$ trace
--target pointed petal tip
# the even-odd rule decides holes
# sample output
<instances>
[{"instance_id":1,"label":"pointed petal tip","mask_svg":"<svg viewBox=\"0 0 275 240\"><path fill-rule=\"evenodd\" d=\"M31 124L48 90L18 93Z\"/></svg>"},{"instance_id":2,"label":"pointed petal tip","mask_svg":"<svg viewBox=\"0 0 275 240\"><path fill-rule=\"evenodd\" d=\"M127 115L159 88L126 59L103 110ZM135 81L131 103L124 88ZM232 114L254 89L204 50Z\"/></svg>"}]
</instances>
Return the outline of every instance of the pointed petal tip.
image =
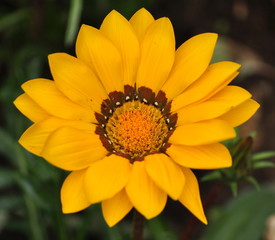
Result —
<instances>
[{"instance_id":1,"label":"pointed petal tip","mask_svg":"<svg viewBox=\"0 0 275 240\"><path fill-rule=\"evenodd\" d=\"M167 17L162 17L158 19L155 21L163 24L161 25L166 25L170 27L171 25L172 27L172 24L169 18Z\"/></svg>"},{"instance_id":2,"label":"pointed petal tip","mask_svg":"<svg viewBox=\"0 0 275 240\"><path fill-rule=\"evenodd\" d=\"M18 109L17 105L19 104L20 100L20 99L22 96L22 94L20 95L13 101L13 105Z\"/></svg>"},{"instance_id":3,"label":"pointed petal tip","mask_svg":"<svg viewBox=\"0 0 275 240\"><path fill-rule=\"evenodd\" d=\"M123 16L116 10L115 9L111 10L111 12L106 16L111 15L116 15Z\"/></svg>"},{"instance_id":4,"label":"pointed petal tip","mask_svg":"<svg viewBox=\"0 0 275 240\"><path fill-rule=\"evenodd\" d=\"M89 29L94 28L91 26L86 24L82 24L81 26L78 34L81 32L86 30Z\"/></svg>"},{"instance_id":5,"label":"pointed petal tip","mask_svg":"<svg viewBox=\"0 0 275 240\"><path fill-rule=\"evenodd\" d=\"M61 57L68 54L60 52L57 52L55 53L49 54L48 56L48 60L50 68L53 67L54 62L58 59L59 61Z\"/></svg>"},{"instance_id":6,"label":"pointed petal tip","mask_svg":"<svg viewBox=\"0 0 275 240\"><path fill-rule=\"evenodd\" d=\"M208 222L206 216L204 215L205 216L201 219L199 220L206 225L208 225Z\"/></svg>"},{"instance_id":7,"label":"pointed petal tip","mask_svg":"<svg viewBox=\"0 0 275 240\"><path fill-rule=\"evenodd\" d=\"M204 33L198 34L194 36L187 41L190 41L191 39L196 42L197 41L205 46L208 45L212 46L213 50L215 46L218 38L218 34L217 33L213 33L207 32L208 33Z\"/></svg>"},{"instance_id":8,"label":"pointed petal tip","mask_svg":"<svg viewBox=\"0 0 275 240\"><path fill-rule=\"evenodd\" d=\"M114 9L110 11L106 16L103 21L103 22L107 20L105 19L111 19L111 21L115 21L115 19L119 18L123 18L125 17L116 10Z\"/></svg>"},{"instance_id":9,"label":"pointed petal tip","mask_svg":"<svg viewBox=\"0 0 275 240\"><path fill-rule=\"evenodd\" d=\"M62 209L61 209L63 214L71 214L79 212L89 207L90 206L85 206L79 209L72 209L66 206L65 207L63 203L62 205Z\"/></svg>"},{"instance_id":10,"label":"pointed petal tip","mask_svg":"<svg viewBox=\"0 0 275 240\"><path fill-rule=\"evenodd\" d=\"M218 34L217 33L207 32L208 33L204 33L197 35L203 37L204 37L204 38L209 40L210 41L216 41L218 38Z\"/></svg>"},{"instance_id":11,"label":"pointed petal tip","mask_svg":"<svg viewBox=\"0 0 275 240\"><path fill-rule=\"evenodd\" d=\"M133 15L138 14L144 15L148 15L152 16L151 13L145 8L143 7L141 8L134 13Z\"/></svg>"}]
</instances>

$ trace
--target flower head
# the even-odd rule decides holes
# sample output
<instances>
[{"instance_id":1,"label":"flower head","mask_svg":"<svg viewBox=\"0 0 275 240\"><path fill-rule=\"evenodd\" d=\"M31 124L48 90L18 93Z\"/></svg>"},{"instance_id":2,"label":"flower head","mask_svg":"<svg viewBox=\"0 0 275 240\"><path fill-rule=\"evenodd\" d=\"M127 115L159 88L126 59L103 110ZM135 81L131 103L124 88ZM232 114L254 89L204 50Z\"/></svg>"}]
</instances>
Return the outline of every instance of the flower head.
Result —
<instances>
[{"instance_id":1,"label":"flower head","mask_svg":"<svg viewBox=\"0 0 275 240\"><path fill-rule=\"evenodd\" d=\"M27 150L44 158L53 165L71 172L65 180L61 190L61 199L64 213L76 212L101 201L103 214L108 225L112 226L122 219L133 207L148 219L155 217L163 210L168 196L174 200L178 200L203 222L207 222L201 203L198 183L195 176L190 169L209 169L222 168L231 166L231 158L227 148L218 142L235 137L234 127L240 125L251 117L259 106L247 91L237 86L227 86L238 74L239 64L228 62L210 63L218 34L210 33L200 34L188 40L176 50L173 28L168 18L154 19L148 11L141 9L128 21L116 11L112 11L104 20L99 30L86 25L81 27L76 44L76 57L63 53L56 53L49 56L50 69L54 80L42 79L31 80L21 85L25 93L15 100L16 107L34 123L21 137L19 141Z\"/></svg>"}]
</instances>

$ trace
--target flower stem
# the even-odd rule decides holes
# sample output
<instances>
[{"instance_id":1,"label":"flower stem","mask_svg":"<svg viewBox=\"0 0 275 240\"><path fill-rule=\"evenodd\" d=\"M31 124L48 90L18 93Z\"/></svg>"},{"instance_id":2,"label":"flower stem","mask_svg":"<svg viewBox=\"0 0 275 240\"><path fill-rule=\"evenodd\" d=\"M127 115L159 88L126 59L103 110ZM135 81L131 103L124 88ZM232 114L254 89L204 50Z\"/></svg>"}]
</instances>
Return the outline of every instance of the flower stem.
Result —
<instances>
[{"instance_id":1,"label":"flower stem","mask_svg":"<svg viewBox=\"0 0 275 240\"><path fill-rule=\"evenodd\" d=\"M144 223L144 219L143 215L142 215L136 210L134 210L133 221L133 240L143 240L143 233Z\"/></svg>"}]
</instances>

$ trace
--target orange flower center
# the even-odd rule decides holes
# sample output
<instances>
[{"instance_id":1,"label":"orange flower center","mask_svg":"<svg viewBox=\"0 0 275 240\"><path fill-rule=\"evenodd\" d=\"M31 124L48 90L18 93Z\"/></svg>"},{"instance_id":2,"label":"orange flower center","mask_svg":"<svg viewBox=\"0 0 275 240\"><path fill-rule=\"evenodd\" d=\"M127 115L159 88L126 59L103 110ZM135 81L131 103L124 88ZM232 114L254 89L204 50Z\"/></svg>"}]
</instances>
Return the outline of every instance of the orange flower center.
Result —
<instances>
[{"instance_id":1,"label":"orange flower center","mask_svg":"<svg viewBox=\"0 0 275 240\"><path fill-rule=\"evenodd\" d=\"M106 125L106 130L108 137L112 142L115 151L124 153L129 155L133 158L140 157L145 154L158 151L161 147L163 143L164 139L168 132L168 127L166 123L164 118L159 109L151 105L147 105L138 101L132 101L130 102L124 103L121 107L117 108L109 119Z\"/></svg>"}]
</instances>

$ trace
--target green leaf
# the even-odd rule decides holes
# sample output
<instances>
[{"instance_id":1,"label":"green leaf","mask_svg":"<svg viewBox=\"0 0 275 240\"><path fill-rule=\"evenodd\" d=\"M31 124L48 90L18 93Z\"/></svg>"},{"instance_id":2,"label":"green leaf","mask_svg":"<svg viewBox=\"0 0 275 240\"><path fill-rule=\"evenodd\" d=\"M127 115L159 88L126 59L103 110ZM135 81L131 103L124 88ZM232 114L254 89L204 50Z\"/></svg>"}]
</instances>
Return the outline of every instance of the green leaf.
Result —
<instances>
[{"instance_id":1,"label":"green leaf","mask_svg":"<svg viewBox=\"0 0 275 240\"><path fill-rule=\"evenodd\" d=\"M245 180L246 180L252 184L257 190L260 190L261 188L258 182L255 178L251 176L247 176L246 178L245 176Z\"/></svg>"},{"instance_id":2,"label":"green leaf","mask_svg":"<svg viewBox=\"0 0 275 240\"><path fill-rule=\"evenodd\" d=\"M214 180L216 179L220 179L222 176L221 172L218 170L216 170L209 173L210 174L205 175L199 180L203 181L201 182Z\"/></svg>"},{"instance_id":3,"label":"green leaf","mask_svg":"<svg viewBox=\"0 0 275 240\"><path fill-rule=\"evenodd\" d=\"M80 21L83 4L83 0L71 0L70 13L69 11L68 23L65 38L65 44L66 46L70 46L74 43L77 33L79 29L79 23Z\"/></svg>"},{"instance_id":4,"label":"green leaf","mask_svg":"<svg viewBox=\"0 0 275 240\"><path fill-rule=\"evenodd\" d=\"M7 131L2 128L0 128L0 137L1 141L0 148L0 153L4 154L6 157L11 158L16 158L16 147L18 144Z\"/></svg>"},{"instance_id":5,"label":"green leaf","mask_svg":"<svg viewBox=\"0 0 275 240\"><path fill-rule=\"evenodd\" d=\"M230 182L229 185L231 190L234 197L236 197L238 192L238 186L237 182Z\"/></svg>"},{"instance_id":6,"label":"green leaf","mask_svg":"<svg viewBox=\"0 0 275 240\"><path fill-rule=\"evenodd\" d=\"M13 170L3 168L1 169L0 170L0 189L9 187L10 186L14 183L14 179L13 177L15 173L15 171Z\"/></svg>"},{"instance_id":7,"label":"green leaf","mask_svg":"<svg viewBox=\"0 0 275 240\"><path fill-rule=\"evenodd\" d=\"M21 205L19 204L23 202L22 200L23 199L19 197L21 196L13 195L4 195L0 197L0 209L3 210L14 210L16 206Z\"/></svg>"},{"instance_id":8,"label":"green leaf","mask_svg":"<svg viewBox=\"0 0 275 240\"><path fill-rule=\"evenodd\" d=\"M275 163L266 161L260 161L258 162L253 162L252 168L254 169L265 168L273 168L275 167Z\"/></svg>"},{"instance_id":9,"label":"green leaf","mask_svg":"<svg viewBox=\"0 0 275 240\"><path fill-rule=\"evenodd\" d=\"M22 9L22 8L18 10L8 14L4 15L0 18L0 32L5 30L9 28L11 28L15 25L21 22L29 16L29 9Z\"/></svg>"},{"instance_id":10,"label":"green leaf","mask_svg":"<svg viewBox=\"0 0 275 240\"><path fill-rule=\"evenodd\" d=\"M275 151L264 151L266 152L262 152L254 154L253 153L252 160L254 161L258 161L263 159L267 159L270 158L275 157Z\"/></svg>"},{"instance_id":11,"label":"green leaf","mask_svg":"<svg viewBox=\"0 0 275 240\"><path fill-rule=\"evenodd\" d=\"M15 179L19 186L27 196L39 206L45 209L48 209L49 207L47 202L39 195L39 191L35 189L35 187L33 183L32 183L25 177L20 174L16 174L18 175L15 175Z\"/></svg>"},{"instance_id":12,"label":"green leaf","mask_svg":"<svg viewBox=\"0 0 275 240\"><path fill-rule=\"evenodd\" d=\"M223 208L219 215L216 219L209 219L209 224L204 235L200 240L257 240L262 239L262 235L265 230L266 219L275 212L275 194L274 190L263 189L260 191L251 190L233 199L228 205Z\"/></svg>"}]
</instances>

